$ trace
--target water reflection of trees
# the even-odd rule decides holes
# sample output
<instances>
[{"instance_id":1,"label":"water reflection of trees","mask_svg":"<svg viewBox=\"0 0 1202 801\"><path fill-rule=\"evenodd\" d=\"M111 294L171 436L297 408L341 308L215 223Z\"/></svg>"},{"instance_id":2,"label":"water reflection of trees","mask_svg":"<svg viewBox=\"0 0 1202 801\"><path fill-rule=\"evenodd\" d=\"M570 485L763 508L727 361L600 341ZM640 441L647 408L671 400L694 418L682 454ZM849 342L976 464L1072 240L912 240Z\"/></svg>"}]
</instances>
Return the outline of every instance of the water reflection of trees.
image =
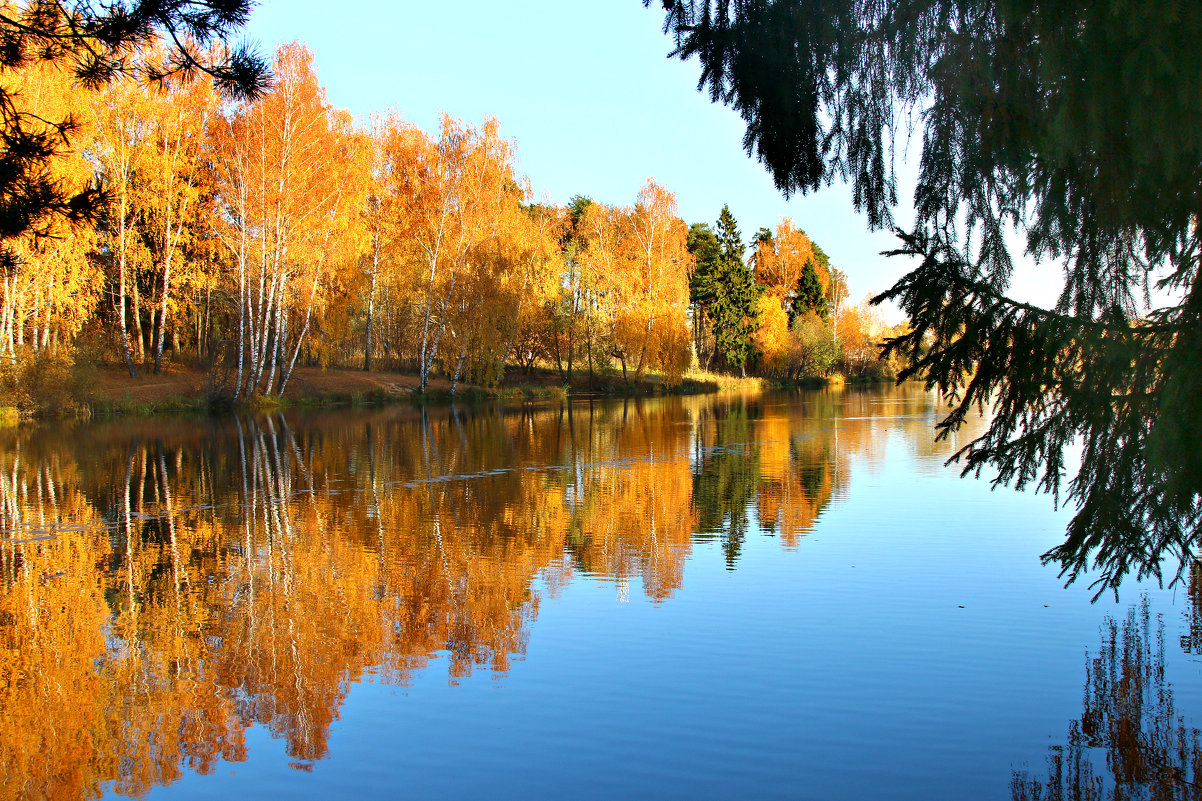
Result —
<instances>
[{"instance_id":1,"label":"water reflection of trees","mask_svg":"<svg viewBox=\"0 0 1202 801\"><path fill-rule=\"evenodd\" d=\"M737 400L664 399L511 411L389 409L332 421L277 417L212 422L183 431L162 423L0 435L0 732L0 798L94 796L107 785L129 795L245 755L244 730L259 723L283 740L299 766L325 756L329 730L350 684L369 674L401 684L439 658L453 682L481 667L502 674L524 652L543 586L560 587L578 573L604 578L623 588L636 584L655 602L679 589L694 542L720 536L731 568L754 520L793 548L847 481L847 456L880 443L869 413L842 424L826 420L857 400L821 398L822 409Z\"/></svg>"},{"instance_id":2,"label":"water reflection of trees","mask_svg":"<svg viewBox=\"0 0 1202 801\"><path fill-rule=\"evenodd\" d=\"M1181 646L1184 651L1196 655L1202 655L1202 560L1193 560L1185 573L1187 590L1186 632L1181 636Z\"/></svg>"},{"instance_id":3,"label":"water reflection of trees","mask_svg":"<svg viewBox=\"0 0 1202 801\"><path fill-rule=\"evenodd\" d=\"M1110 618L1104 626L1099 654L1088 661L1082 717L1070 723L1066 745L1050 748L1047 779L1038 779L1025 772L1014 774L1011 787L1015 801L1130 799L1202 799L1202 731L1189 725L1175 707L1172 689L1165 677L1164 622L1150 616L1146 598L1143 604L1130 610L1121 626Z\"/></svg>"},{"instance_id":4,"label":"water reflection of trees","mask_svg":"<svg viewBox=\"0 0 1202 801\"><path fill-rule=\"evenodd\" d=\"M848 493L852 459L860 458L872 469L881 462L892 431L901 431L905 446L923 456L950 455L955 443L932 441L934 423L931 397L913 387L883 391L824 391L792 396L761 396L707 401L694 408L693 500L698 514L697 540L719 539L730 570L735 568L752 521L765 531L778 536L785 548L796 548L832 501Z\"/></svg>"}]
</instances>

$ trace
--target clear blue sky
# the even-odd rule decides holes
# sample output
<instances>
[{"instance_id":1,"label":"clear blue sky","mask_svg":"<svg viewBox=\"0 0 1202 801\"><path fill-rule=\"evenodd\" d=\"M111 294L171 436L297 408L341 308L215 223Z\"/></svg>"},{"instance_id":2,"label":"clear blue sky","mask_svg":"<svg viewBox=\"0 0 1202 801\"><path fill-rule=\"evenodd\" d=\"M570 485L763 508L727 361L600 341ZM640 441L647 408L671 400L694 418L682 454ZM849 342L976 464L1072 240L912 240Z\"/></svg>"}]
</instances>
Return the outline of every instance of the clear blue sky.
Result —
<instances>
[{"instance_id":1,"label":"clear blue sky","mask_svg":"<svg viewBox=\"0 0 1202 801\"><path fill-rule=\"evenodd\" d=\"M792 216L849 276L853 301L887 288L908 269L904 260L879 256L897 242L889 232L868 232L865 217L854 212L847 189L838 185L787 201L776 191L765 169L742 151L743 124L737 115L696 90L699 65L666 58L673 43L662 32L662 13L635 0L547 0L428 2L262 0L244 34L267 55L280 43L301 39L313 51L318 72L332 103L362 117L391 107L427 131L435 131L440 111L476 123L488 114L500 120L502 134L517 141L521 171L531 178L536 196L562 203L579 193L610 204L631 205L640 186L651 176L677 194L680 214L687 222L714 222L724 202L730 205L746 240L761 226L774 227L781 216ZM899 163L900 174L913 176L916 166ZM901 188L908 202L913 178ZM910 211L902 209L898 221L909 222Z\"/></svg>"}]
</instances>

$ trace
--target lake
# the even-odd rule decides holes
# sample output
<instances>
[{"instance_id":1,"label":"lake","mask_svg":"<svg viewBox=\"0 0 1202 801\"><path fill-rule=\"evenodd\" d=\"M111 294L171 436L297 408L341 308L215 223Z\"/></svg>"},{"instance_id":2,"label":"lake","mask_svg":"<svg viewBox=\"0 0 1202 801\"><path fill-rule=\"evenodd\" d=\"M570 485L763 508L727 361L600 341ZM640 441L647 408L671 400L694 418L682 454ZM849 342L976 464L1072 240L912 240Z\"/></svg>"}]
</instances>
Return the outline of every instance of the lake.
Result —
<instances>
[{"instance_id":1,"label":"lake","mask_svg":"<svg viewBox=\"0 0 1202 801\"><path fill-rule=\"evenodd\" d=\"M1172 588L1129 582L1095 600L1088 575L1070 586L1039 555L1061 542L1071 513L1046 496L991 487L943 463L983 425L977 420L950 442L932 441L940 407L919 387L759 395L577 400L569 404L432 408L401 406L206 420L146 419L0 430L0 799L134 797L552 798L1037 799L1090 790L1195 798L1202 760L1197 729L1202 691L1202 568Z\"/></svg>"}]
</instances>

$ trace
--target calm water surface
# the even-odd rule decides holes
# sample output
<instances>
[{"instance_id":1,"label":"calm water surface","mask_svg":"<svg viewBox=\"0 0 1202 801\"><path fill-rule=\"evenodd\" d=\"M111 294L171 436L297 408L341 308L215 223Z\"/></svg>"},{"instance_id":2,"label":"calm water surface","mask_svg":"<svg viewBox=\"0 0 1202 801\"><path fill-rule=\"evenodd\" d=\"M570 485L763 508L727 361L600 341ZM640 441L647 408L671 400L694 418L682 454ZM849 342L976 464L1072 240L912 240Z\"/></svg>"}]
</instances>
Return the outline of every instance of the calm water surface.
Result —
<instances>
[{"instance_id":1,"label":"calm water surface","mask_svg":"<svg viewBox=\"0 0 1202 801\"><path fill-rule=\"evenodd\" d=\"M0 798L285 796L303 798L1044 798L1049 784L1072 790L1157 787L1188 798L1202 699L1202 569L1174 589L1130 583L1092 604L1088 578L1069 587L1038 556L1060 541L1069 516L1047 497L990 488L942 465L956 443L934 444L935 400L916 388L576 403L566 406L419 410L410 407L207 422L146 421L0 432Z\"/></svg>"}]
</instances>

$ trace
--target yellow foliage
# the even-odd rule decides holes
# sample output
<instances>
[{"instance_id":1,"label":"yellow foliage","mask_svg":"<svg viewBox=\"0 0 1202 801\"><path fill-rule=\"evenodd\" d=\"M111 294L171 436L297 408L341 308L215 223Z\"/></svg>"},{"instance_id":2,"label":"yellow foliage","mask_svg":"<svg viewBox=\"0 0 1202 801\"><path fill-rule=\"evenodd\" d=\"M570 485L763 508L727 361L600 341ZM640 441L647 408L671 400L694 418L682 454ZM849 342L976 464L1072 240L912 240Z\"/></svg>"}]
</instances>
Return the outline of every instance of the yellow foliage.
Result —
<instances>
[{"instance_id":1,"label":"yellow foliage","mask_svg":"<svg viewBox=\"0 0 1202 801\"><path fill-rule=\"evenodd\" d=\"M64 184L80 186L100 176L110 200L100 229L60 227L57 238L15 243L21 262L0 289L0 354L12 356L21 346L67 348L88 322L135 372L148 353L191 346L198 356L212 354L233 398L280 394L296 364L335 364L383 350L393 364L418 365L423 389L436 366L452 378L494 382L513 360L530 369L539 359L608 372L616 365L634 381L652 370L677 383L693 358L688 319L691 256L673 193L649 179L628 208L592 203L581 215L549 202L533 203L529 181L518 173L516 147L492 118L473 126L445 115L433 136L389 113L358 129L349 113L331 107L307 47L295 42L276 49L273 85L257 100L223 103L207 81L183 82L169 75L155 87L119 80L94 93L74 88L64 74L37 66L4 74L28 109L52 121L77 112L79 152L64 153L53 165ZM788 274L796 255L782 250L776 272ZM136 56L154 63L165 51L150 45Z\"/></svg>"},{"instance_id":2,"label":"yellow foliage","mask_svg":"<svg viewBox=\"0 0 1202 801\"><path fill-rule=\"evenodd\" d=\"M17 347L28 343L38 348L52 348L70 342L93 312L103 287L103 273L89 255L96 244L94 230L57 218L50 222L49 237L27 235L10 244L19 262L0 286L0 353L13 358ZM50 121L64 120L76 112L83 96L71 83L68 75L46 63L38 63L21 72L5 73L6 88L15 100L17 111ZM92 181L92 167L78 152L62 151L52 159L49 166L52 175L70 193L81 191Z\"/></svg>"},{"instance_id":3,"label":"yellow foliage","mask_svg":"<svg viewBox=\"0 0 1202 801\"><path fill-rule=\"evenodd\" d=\"M782 307L780 299L774 294L769 293L761 296L758 301L758 327L753 336L753 341L759 354L763 369L769 373L782 374L789 371L794 355L793 339L790 335L788 316Z\"/></svg>"},{"instance_id":4,"label":"yellow foliage","mask_svg":"<svg viewBox=\"0 0 1202 801\"><path fill-rule=\"evenodd\" d=\"M693 260L687 249L687 228L677 215L675 196L651 179L641 189L633 209L618 209L594 203L586 211L584 225L587 247L582 260L591 275L591 284L596 288L597 307L611 354L621 362L624 374L631 365L637 380L650 368L663 370L670 382L677 383L690 361L687 309L689 296L688 279Z\"/></svg>"},{"instance_id":5,"label":"yellow foliage","mask_svg":"<svg viewBox=\"0 0 1202 801\"><path fill-rule=\"evenodd\" d=\"M791 218L782 217L771 242L759 242L755 255L755 272L757 281L772 293L783 299L795 290L807 262L812 263L824 288L828 286L830 278L826 271L818 262L812 240L802 231L794 227Z\"/></svg>"}]
</instances>

